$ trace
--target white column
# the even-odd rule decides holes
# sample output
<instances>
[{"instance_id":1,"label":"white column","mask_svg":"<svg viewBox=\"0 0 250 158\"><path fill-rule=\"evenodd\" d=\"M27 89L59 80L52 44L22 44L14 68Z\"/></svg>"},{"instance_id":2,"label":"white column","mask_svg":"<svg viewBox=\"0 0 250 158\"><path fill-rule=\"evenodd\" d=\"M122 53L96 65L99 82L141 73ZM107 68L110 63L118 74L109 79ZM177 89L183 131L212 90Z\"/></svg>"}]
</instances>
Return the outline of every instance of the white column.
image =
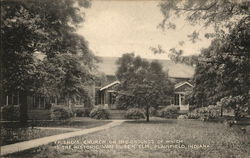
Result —
<instances>
[{"instance_id":1,"label":"white column","mask_svg":"<svg viewBox=\"0 0 250 158\"><path fill-rule=\"evenodd\" d=\"M6 97L6 105L8 105L8 94Z\"/></svg>"},{"instance_id":2,"label":"white column","mask_svg":"<svg viewBox=\"0 0 250 158\"><path fill-rule=\"evenodd\" d=\"M179 94L179 105L181 106L182 105L181 102L181 94Z\"/></svg>"}]
</instances>

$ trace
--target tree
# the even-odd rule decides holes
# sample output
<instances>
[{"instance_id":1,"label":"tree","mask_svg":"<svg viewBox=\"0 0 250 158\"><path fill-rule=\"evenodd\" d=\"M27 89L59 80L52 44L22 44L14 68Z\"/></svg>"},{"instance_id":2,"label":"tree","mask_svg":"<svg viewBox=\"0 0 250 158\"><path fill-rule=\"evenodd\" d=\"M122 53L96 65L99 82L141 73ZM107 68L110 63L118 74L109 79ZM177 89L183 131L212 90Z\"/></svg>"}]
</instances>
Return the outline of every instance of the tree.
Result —
<instances>
[{"instance_id":1,"label":"tree","mask_svg":"<svg viewBox=\"0 0 250 158\"><path fill-rule=\"evenodd\" d=\"M200 56L198 56L197 65L194 77L195 86L194 89L194 96L198 104L214 104L221 99L232 96L236 98L231 100L238 100L237 98L242 98L241 101L241 107L244 108L248 99L249 87L249 76L246 70L249 70L249 40L248 42L249 34L250 2L247 0L238 1L234 0L224 0L220 1L216 0L212 1L198 0L189 0L185 1L177 0L170 0L168 1L162 1L159 5L164 18L162 22L159 26L164 29L167 28L175 28L175 24L171 22L171 18L177 18L181 16L185 16L187 21L194 25L200 23L205 28L211 26L214 28L214 32L205 34L205 38L215 38L209 47L209 48L203 50ZM199 37L199 31L195 30L192 34L188 36L192 42L196 42ZM177 50L172 54L182 56ZM231 108L235 109L235 105ZM235 101L231 103L236 103Z\"/></svg>"},{"instance_id":2,"label":"tree","mask_svg":"<svg viewBox=\"0 0 250 158\"><path fill-rule=\"evenodd\" d=\"M201 22L203 28L204 27L213 26L215 30L215 34L206 34L205 37L220 37L225 35L225 29L229 29L229 31L233 29L237 24L241 20L250 15L250 2L247 0L240 0L242 1L234 0L220 0L222 1L216 0L209 1L203 0L188 0L184 1L180 0L168 0L166 1L162 1L159 5L164 18L162 22L159 26L162 28L175 28L176 24L172 23L170 19L180 18L181 16L185 16L185 18L190 24L195 25ZM199 38L199 31L195 30L191 35L189 35L190 39L194 42ZM175 27L168 27L173 26Z\"/></svg>"},{"instance_id":3,"label":"tree","mask_svg":"<svg viewBox=\"0 0 250 158\"><path fill-rule=\"evenodd\" d=\"M85 65L86 70L85 72L89 74L94 69L95 57L88 48L87 42L82 37L75 33L78 24L84 21L83 13L81 12L80 8L88 8L91 3L87 0L49 0L39 1L33 0L29 1L13 0L1 0L1 48L1 59L2 63L1 70L3 76L2 81L5 90L5 94L11 93L17 91L20 93L21 122L26 122L27 116L26 95L34 89L34 84L45 86L40 79L40 81L35 77L39 74L36 71L45 70L38 75L42 78L52 75L53 77L52 71L42 68L35 58L33 53L38 52L45 56L44 64L57 59L61 54L65 54L65 56L76 55L80 58L74 60L74 62ZM59 87L53 87L53 93L57 92L54 88L61 88ZM74 59L64 59L71 61ZM55 68L52 63L51 68ZM68 76L71 72L67 71ZM79 84L76 81L75 84ZM60 82L58 79L55 80Z\"/></svg>"},{"instance_id":4,"label":"tree","mask_svg":"<svg viewBox=\"0 0 250 158\"><path fill-rule=\"evenodd\" d=\"M133 53L129 54L125 54L119 59L117 63L119 66L116 74L118 79L121 83L118 89L118 94L117 98L116 103L120 108L126 109L132 107L144 108L146 112L147 120L149 122L149 107L153 107L157 108L160 105L165 105L170 102L170 97L173 92L173 85L168 78L168 75L164 72L161 64L156 61L151 62L151 63L146 60L139 57L139 56L135 57Z\"/></svg>"},{"instance_id":5,"label":"tree","mask_svg":"<svg viewBox=\"0 0 250 158\"><path fill-rule=\"evenodd\" d=\"M204 30L208 27L213 27L215 32L209 32L205 34L205 38L223 38L233 29L234 29L238 22L242 19L249 17L250 13L250 2L247 0L240 0L242 1L234 0L213 0L209 1L203 0L184 0L186 1L178 0L168 0L162 1L159 4L160 9L164 18L158 26L164 30L167 29L175 29L177 24L172 21L179 18L184 17L187 22L192 25L200 27L200 28L195 30L187 36L193 43L197 42L200 38L200 30ZM182 63L194 66L198 63L197 55L191 56L183 56L183 51L173 47L170 51L169 56L173 61ZM159 49L159 45L158 48L154 48L153 51L155 53L166 53L166 51ZM178 44L182 45L185 43L181 40Z\"/></svg>"},{"instance_id":6,"label":"tree","mask_svg":"<svg viewBox=\"0 0 250 158\"><path fill-rule=\"evenodd\" d=\"M66 102L69 107L69 100L75 100L76 96L80 96L84 98L89 98L88 89L88 85L92 84L94 79L94 75L90 74L88 67L84 64L79 63L79 56L75 55L67 54L60 54L53 58L46 59L40 63L37 67L36 76L39 80L34 81L35 87L35 92L44 96L53 96L59 98L63 98Z\"/></svg>"},{"instance_id":7,"label":"tree","mask_svg":"<svg viewBox=\"0 0 250 158\"><path fill-rule=\"evenodd\" d=\"M196 100L203 98L198 95L201 94L205 95L206 100L211 100L207 103L215 103L228 97L232 100L239 100L237 98L241 98L240 105L241 109L247 108L247 104L249 93L249 75L247 71L250 67L250 62L249 55L250 49L249 45L250 29L250 17L246 19L242 19L234 29L223 39L218 39L214 40L209 48L204 50L200 56L199 64L196 69L196 73L194 77L195 84L194 93ZM239 104L239 101L232 101L230 108L236 110L236 103ZM231 97L236 97L235 99Z\"/></svg>"}]
</instances>

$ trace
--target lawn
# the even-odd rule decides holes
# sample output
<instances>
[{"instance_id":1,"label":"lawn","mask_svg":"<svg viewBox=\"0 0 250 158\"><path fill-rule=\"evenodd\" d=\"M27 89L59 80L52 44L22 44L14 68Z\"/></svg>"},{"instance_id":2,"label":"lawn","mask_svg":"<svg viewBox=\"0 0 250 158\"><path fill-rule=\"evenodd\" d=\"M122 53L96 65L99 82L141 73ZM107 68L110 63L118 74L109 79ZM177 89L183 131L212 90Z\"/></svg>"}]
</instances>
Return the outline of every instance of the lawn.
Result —
<instances>
[{"instance_id":1,"label":"lawn","mask_svg":"<svg viewBox=\"0 0 250 158\"><path fill-rule=\"evenodd\" d=\"M148 123L142 121L130 122L126 122L121 125L104 131L98 132L84 136L72 138L54 143L10 156L11 157L53 157L57 158L80 157L98 157L102 158L117 157L168 157L173 158L178 157L179 158L185 157L196 158L205 157L209 158L213 157L218 158L235 158L233 157L246 158L250 156L250 138L249 127L247 127L247 132L243 133L237 126L232 127L228 127L220 123L213 123L190 120L170 120L154 120Z\"/></svg>"},{"instance_id":2,"label":"lawn","mask_svg":"<svg viewBox=\"0 0 250 158\"><path fill-rule=\"evenodd\" d=\"M2 128L1 131L1 142L0 144L1 146L15 143L25 141L48 136L59 134L63 133L70 132L70 130L64 130L46 129L29 128L31 127L27 128L22 128L10 129Z\"/></svg>"},{"instance_id":3,"label":"lawn","mask_svg":"<svg viewBox=\"0 0 250 158\"><path fill-rule=\"evenodd\" d=\"M108 120L99 120L93 119L86 117L75 117L77 118L72 118L68 120L64 120L46 121L37 121L31 122L31 126L32 124L36 127L55 127L72 128L80 128L82 129L91 128L103 125L112 122Z\"/></svg>"},{"instance_id":4,"label":"lawn","mask_svg":"<svg viewBox=\"0 0 250 158\"><path fill-rule=\"evenodd\" d=\"M1 125L1 140L0 144L1 146L15 143L44 137L69 132L71 132L70 128L75 128L84 129L91 128L103 125L108 123L112 121L102 120L103 121L86 118L82 118L84 117L80 118L70 118L72 119L61 121L63 120L53 121L49 121L51 120L45 121L37 121L29 122L29 127L20 127L20 126L19 122L2 122ZM65 128L69 128L69 130L43 129L35 128L38 127L56 127L60 128L61 127Z\"/></svg>"}]
</instances>

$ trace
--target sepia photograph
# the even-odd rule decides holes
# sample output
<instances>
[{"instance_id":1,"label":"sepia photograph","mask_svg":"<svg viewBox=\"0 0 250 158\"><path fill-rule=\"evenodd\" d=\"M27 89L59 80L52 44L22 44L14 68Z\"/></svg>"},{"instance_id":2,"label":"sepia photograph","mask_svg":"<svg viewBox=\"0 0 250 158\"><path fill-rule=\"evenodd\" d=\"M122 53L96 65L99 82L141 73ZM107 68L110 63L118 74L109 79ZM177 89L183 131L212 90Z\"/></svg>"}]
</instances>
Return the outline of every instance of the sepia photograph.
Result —
<instances>
[{"instance_id":1,"label":"sepia photograph","mask_svg":"<svg viewBox=\"0 0 250 158\"><path fill-rule=\"evenodd\" d=\"M0 0L0 140L0 157L7 158L250 158L250 0Z\"/></svg>"}]
</instances>

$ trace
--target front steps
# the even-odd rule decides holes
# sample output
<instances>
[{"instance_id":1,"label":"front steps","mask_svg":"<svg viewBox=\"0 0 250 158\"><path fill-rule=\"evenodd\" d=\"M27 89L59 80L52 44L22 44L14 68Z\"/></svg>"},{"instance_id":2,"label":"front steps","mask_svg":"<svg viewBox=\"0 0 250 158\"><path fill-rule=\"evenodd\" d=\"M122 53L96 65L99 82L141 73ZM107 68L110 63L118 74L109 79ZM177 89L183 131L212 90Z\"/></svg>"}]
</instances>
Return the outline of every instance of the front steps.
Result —
<instances>
[{"instance_id":1,"label":"front steps","mask_svg":"<svg viewBox=\"0 0 250 158\"><path fill-rule=\"evenodd\" d=\"M121 120L126 118L124 116L126 112L125 110L117 110L107 109L110 114L110 119L117 120Z\"/></svg>"}]
</instances>

